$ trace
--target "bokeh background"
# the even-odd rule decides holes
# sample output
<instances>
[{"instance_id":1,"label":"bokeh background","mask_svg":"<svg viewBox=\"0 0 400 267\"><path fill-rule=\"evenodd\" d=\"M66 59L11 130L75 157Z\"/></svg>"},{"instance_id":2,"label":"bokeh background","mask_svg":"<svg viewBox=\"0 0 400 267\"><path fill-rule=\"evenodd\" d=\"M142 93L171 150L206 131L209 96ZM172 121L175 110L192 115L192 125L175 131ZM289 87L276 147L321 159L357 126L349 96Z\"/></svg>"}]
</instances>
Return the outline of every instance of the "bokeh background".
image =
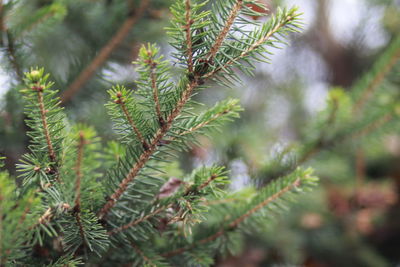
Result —
<instances>
[{"instance_id":1,"label":"bokeh background","mask_svg":"<svg viewBox=\"0 0 400 267\"><path fill-rule=\"evenodd\" d=\"M241 118L209 138L204 138L186 154L182 155L181 168L188 172L195 166L217 163L229 167L232 191L240 188L252 179L271 175L271 165L283 151L303 141L304 137L316 134L310 125L326 107L327 94L334 88L352 89L358 80L365 75L394 38L400 33L400 0L288 0L274 1L262 0L272 13L279 7L297 5L303 13L304 31L291 36L288 47L272 50L271 64L259 64L254 77L243 77L243 84L233 88L221 88L217 86L198 95L199 100L209 105L228 96L239 98L244 109ZM5 156L8 170L14 174L18 158L26 151L29 140L25 137L26 128L22 112L23 106L19 92L22 87L23 72L34 66L44 67L51 75L62 95L63 105L72 121L87 123L94 126L105 142L115 137L103 105L107 100L107 89L118 82L134 89L136 76L133 64L141 45L148 42L156 42L168 59L171 51L165 31L170 19L169 7L173 0L0 0L0 155ZM246 244L238 255L216 260L219 266L400 266L400 134L388 131L367 142L350 142L344 147L328 147L303 160L302 165L314 167L321 180L319 188L303 198L258 235L248 234ZM393 76L399 92L399 72L395 72ZM284 159L289 164L299 159L289 157Z\"/></svg>"}]
</instances>

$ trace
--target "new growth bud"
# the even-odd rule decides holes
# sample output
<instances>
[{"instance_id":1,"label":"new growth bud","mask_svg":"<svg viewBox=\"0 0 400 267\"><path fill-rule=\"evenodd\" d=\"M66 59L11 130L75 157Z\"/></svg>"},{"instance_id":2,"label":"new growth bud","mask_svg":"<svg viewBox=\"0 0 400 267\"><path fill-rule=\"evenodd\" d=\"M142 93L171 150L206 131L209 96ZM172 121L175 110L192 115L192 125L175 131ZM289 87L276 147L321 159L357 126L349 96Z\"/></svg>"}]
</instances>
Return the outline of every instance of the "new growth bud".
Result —
<instances>
[{"instance_id":1,"label":"new growth bud","mask_svg":"<svg viewBox=\"0 0 400 267\"><path fill-rule=\"evenodd\" d=\"M41 72L38 70L32 70L29 74L29 76L32 82L38 82L40 80L41 76Z\"/></svg>"}]
</instances>

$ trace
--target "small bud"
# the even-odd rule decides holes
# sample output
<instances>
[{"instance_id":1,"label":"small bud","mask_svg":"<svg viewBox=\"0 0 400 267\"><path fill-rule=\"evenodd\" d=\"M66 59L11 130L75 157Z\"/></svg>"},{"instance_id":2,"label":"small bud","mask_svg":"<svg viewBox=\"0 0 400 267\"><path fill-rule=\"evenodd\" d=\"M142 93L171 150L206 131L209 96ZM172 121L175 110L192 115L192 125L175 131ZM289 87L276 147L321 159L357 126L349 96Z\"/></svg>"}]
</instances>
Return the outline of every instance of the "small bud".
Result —
<instances>
[{"instance_id":1,"label":"small bud","mask_svg":"<svg viewBox=\"0 0 400 267\"><path fill-rule=\"evenodd\" d=\"M122 93L121 92L117 92L116 94L117 98L121 98L122 97Z\"/></svg>"},{"instance_id":2,"label":"small bud","mask_svg":"<svg viewBox=\"0 0 400 267\"><path fill-rule=\"evenodd\" d=\"M39 166L35 166L34 169L35 172L39 172L41 168Z\"/></svg>"},{"instance_id":3,"label":"small bud","mask_svg":"<svg viewBox=\"0 0 400 267\"><path fill-rule=\"evenodd\" d=\"M38 82L40 79L41 78L41 74L39 70L33 70L29 73L30 79L34 82Z\"/></svg>"}]
</instances>

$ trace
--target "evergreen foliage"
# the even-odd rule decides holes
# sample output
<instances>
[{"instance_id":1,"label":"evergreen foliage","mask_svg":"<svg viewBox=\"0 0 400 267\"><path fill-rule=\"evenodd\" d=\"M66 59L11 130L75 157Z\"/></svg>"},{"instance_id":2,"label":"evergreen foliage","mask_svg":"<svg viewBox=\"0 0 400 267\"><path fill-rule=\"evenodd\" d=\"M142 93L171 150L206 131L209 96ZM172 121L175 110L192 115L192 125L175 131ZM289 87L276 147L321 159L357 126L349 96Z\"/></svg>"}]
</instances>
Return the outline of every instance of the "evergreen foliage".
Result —
<instances>
[{"instance_id":1,"label":"evergreen foliage","mask_svg":"<svg viewBox=\"0 0 400 267\"><path fill-rule=\"evenodd\" d=\"M212 79L227 85L239 80L234 67L250 75L255 62L267 60L268 47L277 47L289 32L296 32L300 28L296 8L280 10L264 22L249 21L246 17L261 15L247 6L254 1L230 0L214 2L208 11L207 1L177 1L171 10L174 16L169 32L172 46L178 49L174 56L179 65L179 75L173 78L170 63L161 56L157 47L149 44L141 47L136 65L139 74L136 91L121 85L114 86L109 92L111 99L107 106L115 131L120 137L119 142L103 148L93 129L82 125L74 125L66 119L57 94L43 69L34 68L25 75L24 100L30 139L29 154L25 154L18 165L22 186L18 193L13 192L16 188L4 172L1 176L1 209L0 213L1 253L1 266L24 265L75 266L85 263L119 264L130 263L135 266L210 265L218 248L229 247L243 224L258 218L260 212L271 215L273 210L280 210L293 194L313 187L316 180L309 171L298 169L246 197L249 199L230 205L208 205L212 201L223 201L228 195L228 173L222 166L201 167L182 177L170 177L166 171L181 151L186 151L198 136L238 117L241 109L236 99L227 99L199 112L200 104L191 99L198 91L210 87ZM54 6L52 10L62 15L62 6ZM242 27L251 22L252 28ZM100 165L104 161L109 170Z\"/></svg>"},{"instance_id":2,"label":"evergreen foliage","mask_svg":"<svg viewBox=\"0 0 400 267\"><path fill-rule=\"evenodd\" d=\"M250 8L248 4L259 5L255 0L224 0L212 2L197 0L179 0L170 8L173 18L168 31L171 46L176 49L173 55L178 70L173 70L172 64L161 55L157 46L149 44L141 47L136 65L138 76L135 90L118 84L108 91L110 99L106 107L119 140L103 145L94 128L69 121L60 105L60 99L44 69L32 68L24 77L25 87L20 91L24 95L26 123L29 128L30 152L23 156L17 167L22 184L19 188L5 171L0 173L0 266L66 266L95 265L104 266L129 264L133 266L211 266L216 257L237 253L243 241L243 234L256 231L273 219L291 203L296 201L297 194L310 191L315 186L318 179L312 175L312 169L303 169L300 165L320 150L338 145L351 138L365 136L377 129L385 130L387 126L397 126L399 113L398 91L391 89L389 100L375 97L383 80L397 67L400 38L396 40L366 78L349 94L340 89L331 91L327 108L308 129L314 132L307 134L298 150L298 161L291 162L286 151L260 173L252 184L236 192L231 191L229 185L229 171L219 166L202 166L185 175L175 165L181 152L187 151L200 135L204 135L237 118L242 110L237 99L225 99L208 108L192 99L201 90L206 90L217 83L228 86L241 80L237 70L251 76L257 62L269 62L270 49L284 45L288 34L299 31L301 25L297 8L279 9L262 22L248 19L263 15ZM48 12L54 12L56 21L63 16L64 10L61 2L45 7L28 19L36 21L45 19ZM21 28L15 33L22 34L28 26L20 22ZM170 173L181 173L178 178Z\"/></svg>"}]
</instances>

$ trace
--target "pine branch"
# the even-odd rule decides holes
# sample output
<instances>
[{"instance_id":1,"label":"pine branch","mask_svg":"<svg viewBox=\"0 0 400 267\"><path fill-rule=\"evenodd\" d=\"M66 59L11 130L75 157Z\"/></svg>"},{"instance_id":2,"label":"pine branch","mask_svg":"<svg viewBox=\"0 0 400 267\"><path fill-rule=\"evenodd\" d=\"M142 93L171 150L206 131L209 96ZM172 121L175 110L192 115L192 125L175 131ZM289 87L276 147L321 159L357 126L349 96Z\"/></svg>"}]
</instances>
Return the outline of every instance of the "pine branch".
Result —
<instances>
[{"instance_id":1,"label":"pine branch","mask_svg":"<svg viewBox=\"0 0 400 267\"><path fill-rule=\"evenodd\" d=\"M141 0L140 4L138 8L134 13L134 15L129 16L121 26L119 30L116 33L109 41L100 51L98 54L92 61L80 74L62 94L61 96L61 100L64 104L70 101L77 92L90 80L97 70L103 65L113 52L120 44L126 37L129 33L131 29L144 14L150 3L150 0Z\"/></svg>"},{"instance_id":2,"label":"pine branch","mask_svg":"<svg viewBox=\"0 0 400 267\"><path fill-rule=\"evenodd\" d=\"M110 235L113 235L120 232L128 229L137 225L142 222L146 221L171 207L172 207L173 204L172 203L166 206L163 206L157 209L150 213L145 216L131 222L122 226L113 229L106 234Z\"/></svg>"},{"instance_id":3,"label":"pine branch","mask_svg":"<svg viewBox=\"0 0 400 267\"><path fill-rule=\"evenodd\" d=\"M144 216L124 225L114 229L113 229L107 233L110 235L112 235L122 231L126 230L139 224L140 223L148 220L156 215L160 214L160 213L165 211L172 207L175 203L169 203L171 204L161 206L161 207L155 210ZM198 186L194 185L190 187L188 187L182 195L182 197L186 197L190 195L198 192L202 190L215 180L221 176L221 175L216 174L212 174L205 182Z\"/></svg>"},{"instance_id":4,"label":"pine branch","mask_svg":"<svg viewBox=\"0 0 400 267\"><path fill-rule=\"evenodd\" d=\"M185 32L186 30L187 54L187 63L188 71L189 73L193 73L194 69L193 62L193 54L192 41L191 26L194 22L191 17L191 2L190 0L186 0L185 3L186 13L185 15L186 19Z\"/></svg>"},{"instance_id":5,"label":"pine branch","mask_svg":"<svg viewBox=\"0 0 400 267\"><path fill-rule=\"evenodd\" d=\"M145 255L141 249L135 244L132 241L131 244L132 247L138 255L140 255L147 264L152 267L157 267L157 265L153 263L153 261Z\"/></svg>"},{"instance_id":6,"label":"pine branch","mask_svg":"<svg viewBox=\"0 0 400 267\"><path fill-rule=\"evenodd\" d=\"M257 40L244 50L242 51L240 55L230 59L224 64L215 68L211 71L204 75L203 78L207 78L211 77L217 73L221 71L226 71L230 65L237 64L240 60L245 58L254 52L260 47L264 45L265 43L269 41L274 34L279 33L280 30L285 27L293 21L296 20L299 14L293 13L297 10L293 9L285 17L281 18L280 22L278 23L272 28L267 32L261 38ZM273 17L270 20L273 24L277 17Z\"/></svg>"},{"instance_id":7,"label":"pine branch","mask_svg":"<svg viewBox=\"0 0 400 267\"><path fill-rule=\"evenodd\" d=\"M153 93L153 97L155 105L156 114L158 118L159 123L161 127L165 124L165 122L161 112L159 97L159 89L157 85L157 78L156 69L158 64L154 59L154 55L152 49L146 49L147 54L149 59L146 62L150 68L150 74L151 86Z\"/></svg>"},{"instance_id":8,"label":"pine branch","mask_svg":"<svg viewBox=\"0 0 400 267\"><path fill-rule=\"evenodd\" d=\"M200 118L204 116L209 117L206 121L202 121L196 125L186 130L179 133L180 136L182 136L195 133L195 132L208 126L222 117L231 115L234 117L238 117L237 112L242 110L241 109L238 105L238 101L234 100L229 100L222 110L220 110L216 113L213 112L217 110L218 106L218 103L212 110L211 108L210 113L214 114L210 117L206 115L208 114L202 114L197 117Z\"/></svg>"},{"instance_id":9,"label":"pine branch","mask_svg":"<svg viewBox=\"0 0 400 267\"><path fill-rule=\"evenodd\" d=\"M227 19L223 28L217 37L214 44L211 48L209 54L207 58L208 61L212 63L213 59L219 50L226 38L241 9L243 8L243 0L237 0L235 4L230 12L228 19Z\"/></svg>"},{"instance_id":10,"label":"pine branch","mask_svg":"<svg viewBox=\"0 0 400 267\"><path fill-rule=\"evenodd\" d=\"M231 231L235 229L244 221L249 217L266 206L275 201L279 199L285 194L290 191L301 186L302 178L298 177L286 186L277 191L272 195L268 197L256 205L248 211L240 216L236 219L229 223L228 225L221 228L213 234L206 237L195 242L189 246L176 249L162 254L163 257L169 258L181 254L194 248L200 245L203 245L216 240L218 238L224 235L227 231Z\"/></svg>"},{"instance_id":11,"label":"pine branch","mask_svg":"<svg viewBox=\"0 0 400 267\"><path fill-rule=\"evenodd\" d=\"M84 246L86 246L86 240L80 214L81 212L81 188L82 172L81 168L83 158L84 146L86 141L85 140L84 135L82 131L80 131L79 134L79 140L77 154L77 158L75 170L76 172L75 193L75 205L73 209L73 215L75 216L76 222L79 228L79 232L81 236Z\"/></svg>"},{"instance_id":12,"label":"pine branch","mask_svg":"<svg viewBox=\"0 0 400 267\"><path fill-rule=\"evenodd\" d=\"M393 42L386 53L388 55L383 55L381 59L377 62L373 68L375 73L373 77L363 89L361 96L359 96L356 102L353 107L353 114L359 115L366 104L373 94L379 87L382 83L386 77L393 69L400 59L400 37L397 37Z\"/></svg>"},{"instance_id":13,"label":"pine branch","mask_svg":"<svg viewBox=\"0 0 400 267\"><path fill-rule=\"evenodd\" d=\"M121 92L117 92L116 95L117 99L118 98L115 102L116 104L120 105L121 108L129 123L140 142L145 150L149 150L149 146L147 142L144 138L143 136L136 125L136 124L129 113L125 105L125 101L123 97Z\"/></svg>"},{"instance_id":14,"label":"pine branch","mask_svg":"<svg viewBox=\"0 0 400 267\"><path fill-rule=\"evenodd\" d=\"M56 157L55 153L51 139L49 132L47 121L46 112L46 110L44 106L43 95L43 86L37 83L37 84L31 87L32 90L37 92L37 100L39 105L43 129L47 144L49 158L51 162L56 162ZM37 75L37 73L33 73L32 75Z\"/></svg>"},{"instance_id":15,"label":"pine branch","mask_svg":"<svg viewBox=\"0 0 400 267\"><path fill-rule=\"evenodd\" d=\"M84 135L84 134L81 130L79 133L79 140L77 153L77 157L75 170L76 174L75 188L75 208L80 208L81 194L81 188L82 172L81 167L82 169L82 162L83 158L84 148L86 141Z\"/></svg>"},{"instance_id":16,"label":"pine branch","mask_svg":"<svg viewBox=\"0 0 400 267\"><path fill-rule=\"evenodd\" d=\"M102 208L98 214L99 217L102 218L107 215L109 211L116 203L122 195L126 190L128 186L133 180L155 151L157 152L158 144L163 138L168 131L172 124L175 118L179 115L187 101L188 101L195 87L196 87L200 84L197 78L189 83L183 93L181 98L172 112L167 118L166 124L158 130L153 139L149 145L149 149L144 151L140 156L138 160L129 172L109 199Z\"/></svg>"}]
</instances>

